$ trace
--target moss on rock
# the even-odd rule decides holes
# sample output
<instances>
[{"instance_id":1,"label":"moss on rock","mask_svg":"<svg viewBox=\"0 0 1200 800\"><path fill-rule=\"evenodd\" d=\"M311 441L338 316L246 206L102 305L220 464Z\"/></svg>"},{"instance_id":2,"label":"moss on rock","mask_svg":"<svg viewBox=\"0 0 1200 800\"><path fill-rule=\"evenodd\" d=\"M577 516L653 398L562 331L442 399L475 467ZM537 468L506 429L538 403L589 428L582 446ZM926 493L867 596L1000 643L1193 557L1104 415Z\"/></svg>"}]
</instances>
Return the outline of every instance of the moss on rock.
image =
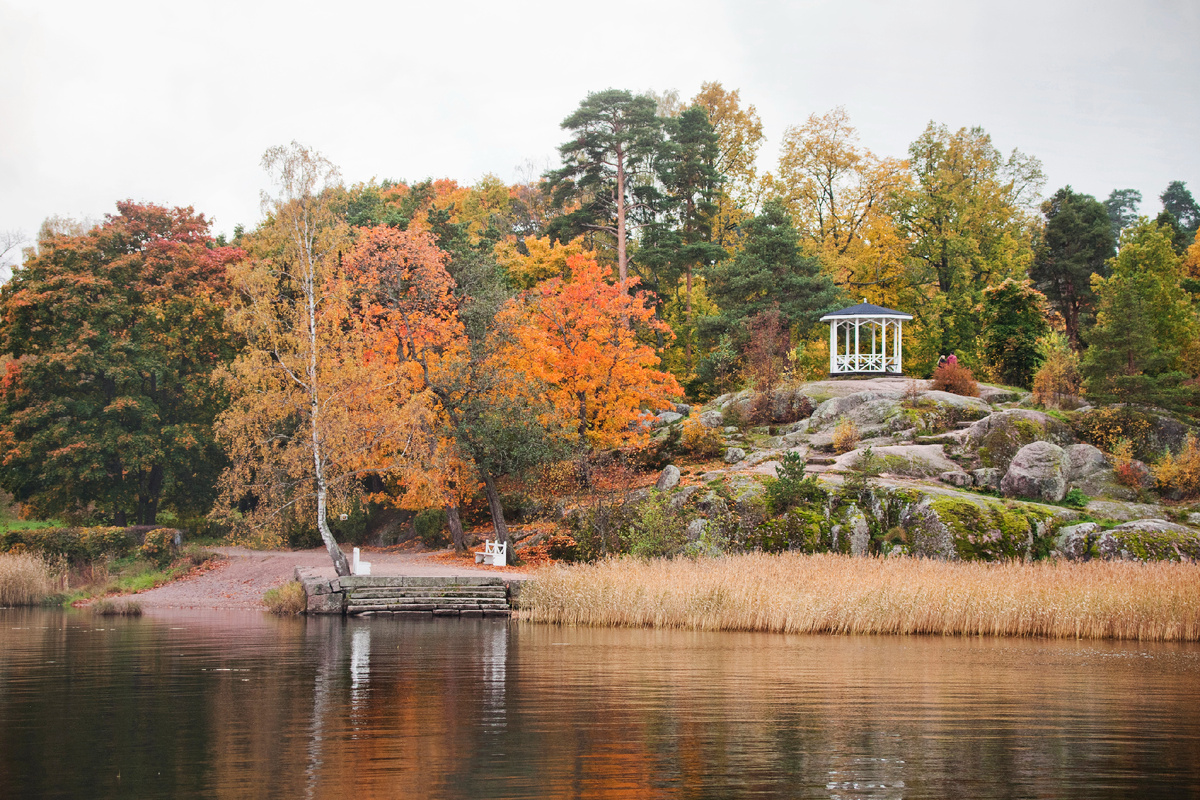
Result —
<instances>
[{"instance_id":1,"label":"moss on rock","mask_svg":"<svg viewBox=\"0 0 1200 800\"><path fill-rule=\"evenodd\" d=\"M998 503L981 503L945 497L932 500L929 506L951 535L955 556L962 560L994 560L1043 557L1053 546L1054 514L1027 507L1007 507Z\"/></svg>"}]
</instances>

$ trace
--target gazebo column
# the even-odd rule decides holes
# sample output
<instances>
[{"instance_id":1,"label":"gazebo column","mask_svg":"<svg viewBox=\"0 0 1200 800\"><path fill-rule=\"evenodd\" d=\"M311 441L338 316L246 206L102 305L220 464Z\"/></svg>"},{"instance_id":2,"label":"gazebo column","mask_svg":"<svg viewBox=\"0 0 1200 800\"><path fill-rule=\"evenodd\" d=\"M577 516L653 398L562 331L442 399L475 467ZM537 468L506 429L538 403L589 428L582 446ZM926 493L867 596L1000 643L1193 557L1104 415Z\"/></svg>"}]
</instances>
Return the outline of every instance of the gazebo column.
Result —
<instances>
[{"instance_id":1,"label":"gazebo column","mask_svg":"<svg viewBox=\"0 0 1200 800\"><path fill-rule=\"evenodd\" d=\"M895 350L894 354L895 362L895 370L897 374L902 374L902 320L898 319L894 321L895 331Z\"/></svg>"},{"instance_id":2,"label":"gazebo column","mask_svg":"<svg viewBox=\"0 0 1200 800\"><path fill-rule=\"evenodd\" d=\"M861 371L859 339L860 320L857 316L854 320L854 354L853 363L855 372Z\"/></svg>"},{"instance_id":3,"label":"gazebo column","mask_svg":"<svg viewBox=\"0 0 1200 800\"><path fill-rule=\"evenodd\" d=\"M836 362L837 356L837 332L839 325L835 320L830 326L830 341L829 345L830 349L830 371L831 375L838 371Z\"/></svg>"}]
</instances>

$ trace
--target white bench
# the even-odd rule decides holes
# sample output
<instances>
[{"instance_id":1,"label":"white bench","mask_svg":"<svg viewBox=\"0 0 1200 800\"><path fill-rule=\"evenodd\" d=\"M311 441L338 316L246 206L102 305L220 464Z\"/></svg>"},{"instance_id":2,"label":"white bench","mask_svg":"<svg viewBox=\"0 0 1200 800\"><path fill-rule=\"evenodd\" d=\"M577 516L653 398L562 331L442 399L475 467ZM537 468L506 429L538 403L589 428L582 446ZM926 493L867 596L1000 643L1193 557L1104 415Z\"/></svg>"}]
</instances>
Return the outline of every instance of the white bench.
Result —
<instances>
[{"instance_id":1,"label":"white bench","mask_svg":"<svg viewBox=\"0 0 1200 800\"><path fill-rule=\"evenodd\" d=\"M498 541L485 540L485 549L483 552L475 551L475 562L498 566L506 566L506 557L507 543L502 543Z\"/></svg>"},{"instance_id":2,"label":"white bench","mask_svg":"<svg viewBox=\"0 0 1200 800\"><path fill-rule=\"evenodd\" d=\"M351 571L352 575L371 575L371 563L369 562L360 560L360 549L356 546L353 550L353 562Z\"/></svg>"}]
</instances>

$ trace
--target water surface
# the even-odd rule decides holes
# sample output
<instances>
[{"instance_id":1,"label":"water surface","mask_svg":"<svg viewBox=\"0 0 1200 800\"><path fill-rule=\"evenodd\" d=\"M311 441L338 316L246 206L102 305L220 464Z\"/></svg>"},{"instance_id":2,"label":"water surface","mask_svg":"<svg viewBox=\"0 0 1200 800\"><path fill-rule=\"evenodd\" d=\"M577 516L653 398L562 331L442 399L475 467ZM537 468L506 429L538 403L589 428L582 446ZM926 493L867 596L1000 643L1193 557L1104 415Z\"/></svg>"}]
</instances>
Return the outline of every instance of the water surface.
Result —
<instances>
[{"instance_id":1,"label":"water surface","mask_svg":"<svg viewBox=\"0 0 1200 800\"><path fill-rule=\"evenodd\" d=\"M274 619L257 613L189 612L126 620L49 611L0 610L0 797L289 797L346 798L568 797L1061 798L1200 796L1200 646L975 638L799 636L562 628L488 620L399 622L388 619Z\"/></svg>"}]
</instances>

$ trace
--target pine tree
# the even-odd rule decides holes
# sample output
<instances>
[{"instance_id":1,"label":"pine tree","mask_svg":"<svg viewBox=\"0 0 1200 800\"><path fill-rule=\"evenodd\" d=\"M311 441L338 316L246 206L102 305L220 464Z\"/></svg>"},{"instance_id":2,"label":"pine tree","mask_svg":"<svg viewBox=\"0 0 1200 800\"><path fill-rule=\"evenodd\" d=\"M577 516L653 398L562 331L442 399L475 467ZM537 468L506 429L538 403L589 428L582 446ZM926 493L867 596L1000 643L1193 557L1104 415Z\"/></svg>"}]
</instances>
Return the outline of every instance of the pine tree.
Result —
<instances>
[{"instance_id":1,"label":"pine tree","mask_svg":"<svg viewBox=\"0 0 1200 800\"><path fill-rule=\"evenodd\" d=\"M1085 325L1095 303L1095 296L1091 284L1091 275L1107 275L1106 261L1113 256L1115 244L1112 234L1109 213L1103 205L1090 196L1074 193L1068 185L1058 191L1041 206L1046 222L1045 233L1036 253L1030 276L1063 317L1067 334L1074 346L1079 348L1081 328Z\"/></svg>"},{"instance_id":2,"label":"pine tree","mask_svg":"<svg viewBox=\"0 0 1200 800\"><path fill-rule=\"evenodd\" d=\"M1185 368L1195 369L1195 348L1200 327L1195 311L1179 285L1183 276L1179 257L1175 254L1169 228L1144 221L1126 232L1120 252L1111 263L1111 277L1092 279L1099 298L1097 322L1086 338L1089 345L1082 366L1089 398L1102 402L1137 402L1178 409L1195 406L1194 390L1184 386Z\"/></svg>"},{"instance_id":3,"label":"pine tree","mask_svg":"<svg viewBox=\"0 0 1200 800\"><path fill-rule=\"evenodd\" d=\"M804 255L800 247L798 233L783 202L771 199L764 206L762 213L746 223L744 247L732 258L718 264L708 272L709 295L720 308L724 329L731 329L748 319L777 305L785 325L797 329L802 337L811 330L823 314L838 307L843 301L842 295L829 276L822 273L817 259Z\"/></svg>"}]
</instances>

